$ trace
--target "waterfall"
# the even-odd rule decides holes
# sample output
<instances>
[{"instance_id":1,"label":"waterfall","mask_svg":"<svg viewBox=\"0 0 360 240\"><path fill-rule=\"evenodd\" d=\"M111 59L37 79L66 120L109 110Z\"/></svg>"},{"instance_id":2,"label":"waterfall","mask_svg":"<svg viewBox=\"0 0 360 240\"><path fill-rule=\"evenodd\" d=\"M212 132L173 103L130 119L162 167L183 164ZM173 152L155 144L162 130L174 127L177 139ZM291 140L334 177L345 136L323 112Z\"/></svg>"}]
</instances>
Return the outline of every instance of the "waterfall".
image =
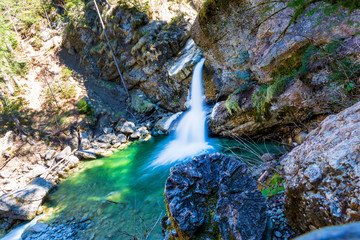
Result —
<instances>
[{"instance_id":1,"label":"waterfall","mask_svg":"<svg viewBox=\"0 0 360 240\"><path fill-rule=\"evenodd\" d=\"M212 148L206 140L206 114L203 101L204 96L202 82L202 71L205 59L203 57L196 65L194 69L192 78L189 105L190 105L189 109L180 121L175 132L175 140L171 141L159 155L151 165L153 166L166 165L174 162L183 160L207 152L205 151Z\"/></svg>"},{"instance_id":2,"label":"waterfall","mask_svg":"<svg viewBox=\"0 0 360 240\"><path fill-rule=\"evenodd\" d=\"M40 215L35 217L34 219L27 223L22 224L17 227L1 238L0 239L1 240L20 240L22 235L27 228L31 227L36 224L39 219L43 217L43 214Z\"/></svg>"}]
</instances>

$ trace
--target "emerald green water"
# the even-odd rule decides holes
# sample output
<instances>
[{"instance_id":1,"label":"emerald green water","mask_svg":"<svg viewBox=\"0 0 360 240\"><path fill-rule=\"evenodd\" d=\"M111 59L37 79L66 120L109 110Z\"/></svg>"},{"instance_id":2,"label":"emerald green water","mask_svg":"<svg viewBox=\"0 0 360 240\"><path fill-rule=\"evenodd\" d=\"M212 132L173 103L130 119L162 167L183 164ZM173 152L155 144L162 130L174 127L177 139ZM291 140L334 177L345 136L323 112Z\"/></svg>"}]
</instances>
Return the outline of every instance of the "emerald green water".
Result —
<instances>
[{"instance_id":1,"label":"emerald green water","mask_svg":"<svg viewBox=\"0 0 360 240\"><path fill-rule=\"evenodd\" d=\"M169 174L170 165L153 168L148 167L171 138L165 137L158 137L145 142L132 144L126 149L120 151L109 157L81 163L81 170L73 174L61 183L56 191L50 194L45 205L56 209L48 221L64 221L74 217L78 220L88 218L95 224L85 231L85 235L80 237L86 239L121 239L130 239L134 236L143 240L148 233L150 239L162 240L160 221L156 221L166 214L163 192L166 179ZM221 152L232 153L228 148L241 145L231 140L212 139L212 144ZM282 150L278 145L265 143L254 145L258 153L270 152L277 153ZM252 153L239 149L233 149L237 154L255 157ZM106 200L110 196L109 200L120 203L116 204ZM151 228L153 230L149 235Z\"/></svg>"}]
</instances>

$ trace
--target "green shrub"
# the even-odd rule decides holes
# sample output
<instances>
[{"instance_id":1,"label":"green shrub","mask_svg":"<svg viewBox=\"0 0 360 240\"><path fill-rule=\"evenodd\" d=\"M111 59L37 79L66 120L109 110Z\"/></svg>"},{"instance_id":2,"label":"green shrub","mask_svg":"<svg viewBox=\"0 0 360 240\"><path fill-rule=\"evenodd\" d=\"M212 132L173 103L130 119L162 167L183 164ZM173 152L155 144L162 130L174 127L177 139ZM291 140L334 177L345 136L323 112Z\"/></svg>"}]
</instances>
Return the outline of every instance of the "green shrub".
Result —
<instances>
[{"instance_id":1,"label":"green shrub","mask_svg":"<svg viewBox=\"0 0 360 240\"><path fill-rule=\"evenodd\" d=\"M261 191L262 195L268 198L275 195L280 193L284 193L284 183L285 181L283 177L277 173L275 173L272 177L265 182L263 186L259 186L259 190Z\"/></svg>"},{"instance_id":2,"label":"green shrub","mask_svg":"<svg viewBox=\"0 0 360 240\"><path fill-rule=\"evenodd\" d=\"M72 75L72 71L69 69L65 67L65 68L62 69L60 75L62 79L67 79L71 77Z\"/></svg>"},{"instance_id":3,"label":"green shrub","mask_svg":"<svg viewBox=\"0 0 360 240\"><path fill-rule=\"evenodd\" d=\"M90 117L92 117L94 115L94 111L92 107L85 99L81 99L78 103L77 105L78 109L77 107L79 113L84 114Z\"/></svg>"},{"instance_id":4,"label":"green shrub","mask_svg":"<svg viewBox=\"0 0 360 240\"><path fill-rule=\"evenodd\" d=\"M240 112L241 108L240 107L237 99L235 95L234 97L234 94L231 94L227 99L225 103L226 107L228 112L232 115L233 113Z\"/></svg>"}]
</instances>

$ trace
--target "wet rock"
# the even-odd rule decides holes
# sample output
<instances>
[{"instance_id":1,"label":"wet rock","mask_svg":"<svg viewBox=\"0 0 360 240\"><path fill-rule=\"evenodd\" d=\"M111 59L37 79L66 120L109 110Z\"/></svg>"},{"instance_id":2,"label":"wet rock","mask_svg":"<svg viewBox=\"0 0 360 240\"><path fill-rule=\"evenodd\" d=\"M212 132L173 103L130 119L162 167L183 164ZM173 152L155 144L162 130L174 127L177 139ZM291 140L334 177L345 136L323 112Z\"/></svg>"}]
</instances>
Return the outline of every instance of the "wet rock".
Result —
<instances>
[{"instance_id":1,"label":"wet rock","mask_svg":"<svg viewBox=\"0 0 360 240\"><path fill-rule=\"evenodd\" d=\"M193 239L197 238L206 239L215 239L219 238L228 239L261 239L266 225L266 203L265 199L257 188L256 184L245 164L231 157L215 153L217 154L204 155L196 157L186 164L179 164L172 168L170 175L166 181L165 192L166 203L172 222L180 239Z\"/></svg>"},{"instance_id":2,"label":"wet rock","mask_svg":"<svg viewBox=\"0 0 360 240\"><path fill-rule=\"evenodd\" d=\"M10 217L14 219L26 220L30 220L35 217L39 207L45 197L49 191L53 186L43 178L36 178L29 184L23 188L14 191L3 195L0 198L0 218L6 217Z\"/></svg>"},{"instance_id":3,"label":"wet rock","mask_svg":"<svg viewBox=\"0 0 360 240\"><path fill-rule=\"evenodd\" d=\"M202 57L202 53L195 44L193 40L189 39L181 53L178 55L182 54L169 69L168 71L169 77L175 79L179 81L182 81L191 76L194 67L196 63L200 61Z\"/></svg>"},{"instance_id":4,"label":"wet rock","mask_svg":"<svg viewBox=\"0 0 360 240\"><path fill-rule=\"evenodd\" d=\"M173 130L175 129L175 123L179 118L182 114L184 112L180 112L173 114L169 116L166 116L162 118L155 123L155 128L159 130L163 133L168 133Z\"/></svg>"},{"instance_id":5,"label":"wet rock","mask_svg":"<svg viewBox=\"0 0 360 240\"><path fill-rule=\"evenodd\" d=\"M296 240L351 240L360 239L360 222L356 222L356 223L347 224L339 226L335 226L323 228L301 236L296 238Z\"/></svg>"},{"instance_id":6,"label":"wet rock","mask_svg":"<svg viewBox=\"0 0 360 240\"><path fill-rule=\"evenodd\" d=\"M57 162L62 160L71 154L71 148L72 147L68 146L59 153L55 155L55 159Z\"/></svg>"},{"instance_id":7,"label":"wet rock","mask_svg":"<svg viewBox=\"0 0 360 240\"><path fill-rule=\"evenodd\" d=\"M121 132L125 134L130 134L134 133L135 129L135 124L132 122L127 121L121 126L120 131Z\"/></svg>"},{"instance_id":8,"label":"wet rock","mask_svg":"<svg viewBox=\"0 0 360 240\"><path fill-rule=\"evenodd\" d=\"M149 132L146 127L143 126L143 127L138 128L131 136L130 134L130 138L135 139L142 138L146 137L149 133Z\"/></svg>"},{"instance_id":9,"label":"wet rock","mask_svg":"<svg viewBox=\"0 0 360 240\"><path fill-rule=\"evenodd\" d=\"M48 226L48 224L44 223L37 223L31 227L30 230L32 232L37 233L42 232L46 230Z\"/></svg>"},{"instance_id":10,"label":"wet rock","mask_svg":"<svg viewBox=\"0 0 360 240\"><path fill-rule=\"evenodd\" d=\"M360 214L359 209L352 210L352 199L359 199L360 195L359 179L360 175L360 136L360 103L358 103L336 115L332 115L326 118L318 128L309 133L303 144L292 150L282 161L284 167L286 180L285 188L286 198L285 212L287 217L292 224L303 231L307 231L325 226L341 224L360 220Z\"/></svg>"}]
</instances>

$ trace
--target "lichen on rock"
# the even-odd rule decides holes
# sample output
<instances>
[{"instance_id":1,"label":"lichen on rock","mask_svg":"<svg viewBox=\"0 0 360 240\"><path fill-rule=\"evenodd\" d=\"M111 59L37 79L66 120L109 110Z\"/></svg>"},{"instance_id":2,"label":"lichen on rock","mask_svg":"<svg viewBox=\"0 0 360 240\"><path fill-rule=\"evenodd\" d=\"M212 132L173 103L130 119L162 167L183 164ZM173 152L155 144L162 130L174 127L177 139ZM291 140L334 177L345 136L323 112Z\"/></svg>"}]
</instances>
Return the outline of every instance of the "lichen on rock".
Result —
<instances>
[{"instance_id":1,"label":"lichen on rock","mask_svg":"<svg viewBox=\"0 0 360 240\"><path fill-rule=\"evenodd\" d=\"M168 215L171 220L172 226L176 231L177 237L174 239L215 239L219 238L226 239L260 239L265 229L266 221L266 204L265 199L257 188L256 184L245 164L231 157L217 153L195 157L187 164L179 164L172 168L170 175L167 180L165 188L165 196Z\"/></svg>"}]
</instances>

